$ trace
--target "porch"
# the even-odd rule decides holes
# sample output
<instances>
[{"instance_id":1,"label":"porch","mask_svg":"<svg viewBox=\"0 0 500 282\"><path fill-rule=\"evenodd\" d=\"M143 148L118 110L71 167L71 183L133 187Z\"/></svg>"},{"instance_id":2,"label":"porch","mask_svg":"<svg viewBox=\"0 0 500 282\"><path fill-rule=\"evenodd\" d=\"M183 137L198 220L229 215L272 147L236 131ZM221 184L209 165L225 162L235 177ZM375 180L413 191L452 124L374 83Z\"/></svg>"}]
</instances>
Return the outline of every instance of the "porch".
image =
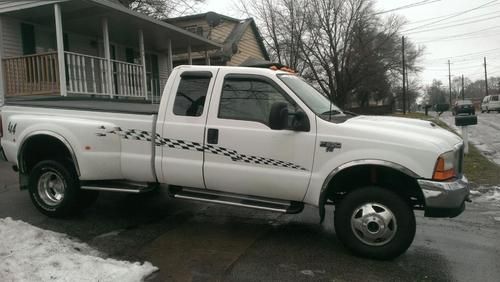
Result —
<instances>
[{"instance_id":1,"label":"porch","mask_svg":"<svg viewBox=\"0 0 500 282\"><path fill-rule=\"evenodd\" d=\"M175 54L220 48L220 46L206 39L179 28L134 12L114 3L106 1L68 1L58 1L37 5L4 12L0 4L0 39L2 40L0 56L1 88L6 97L43 95L79 96L83 95L131 98L157 100L161 93L172 68L172 58ZM5 48L11 38L18 38L17 49Z\"/></svg>"}]
</instances>

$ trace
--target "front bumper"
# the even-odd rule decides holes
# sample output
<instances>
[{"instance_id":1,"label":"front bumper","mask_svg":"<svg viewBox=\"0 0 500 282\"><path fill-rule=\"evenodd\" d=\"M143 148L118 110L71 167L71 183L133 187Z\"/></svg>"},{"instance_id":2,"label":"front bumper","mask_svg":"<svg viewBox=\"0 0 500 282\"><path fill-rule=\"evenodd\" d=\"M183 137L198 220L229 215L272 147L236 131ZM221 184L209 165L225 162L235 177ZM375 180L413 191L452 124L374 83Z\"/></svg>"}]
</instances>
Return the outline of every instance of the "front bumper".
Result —
<instances>
[{"instance_id":1,"label":"front bumper","mask_svg":"<svg viewBox=\"0 0 500 282\"><path fill-rule=\"evenodd\" d=\"M467 201L469 197L469 184L466 177L462 175L462 178L451 181L441 182L422 179L418 179L417 181L423 193L425 200L425 217L455 217L462 213L465 209L465 201Z\"/></svg>"}]
</instances>

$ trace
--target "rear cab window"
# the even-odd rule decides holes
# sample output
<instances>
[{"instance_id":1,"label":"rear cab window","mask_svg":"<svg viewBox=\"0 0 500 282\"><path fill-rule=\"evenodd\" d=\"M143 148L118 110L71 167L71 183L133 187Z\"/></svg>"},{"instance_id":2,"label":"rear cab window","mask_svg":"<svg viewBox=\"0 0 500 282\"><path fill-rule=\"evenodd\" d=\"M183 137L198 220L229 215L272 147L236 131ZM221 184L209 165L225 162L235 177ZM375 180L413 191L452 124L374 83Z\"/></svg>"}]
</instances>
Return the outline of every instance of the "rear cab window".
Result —
<instances>
[{"instance_id":1,"label":"rear cab window","mask_svg":"<svg viewBox=\"0 0 500 282\"><path fill-rule=\"evenodd\" d=\"M174 102L173 113L178 116L183 116L198 117L202 115L205 107L205 102L212 76L212 72L200 71L188 71L181 74L181 80L178 86Z\"/></svg>"}]
</instances>

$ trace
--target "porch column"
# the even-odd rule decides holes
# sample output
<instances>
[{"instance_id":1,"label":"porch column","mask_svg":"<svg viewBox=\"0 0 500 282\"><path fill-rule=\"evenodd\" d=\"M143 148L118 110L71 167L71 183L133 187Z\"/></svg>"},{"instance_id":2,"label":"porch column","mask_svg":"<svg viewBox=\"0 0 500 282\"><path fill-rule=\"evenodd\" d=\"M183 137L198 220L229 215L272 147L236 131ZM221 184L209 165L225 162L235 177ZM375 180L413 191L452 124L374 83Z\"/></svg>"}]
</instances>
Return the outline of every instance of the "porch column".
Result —
<instances>
[{"instance_id":1,"label":"porch column","mask_svg":"<svg viewBox=\"0 0 500 282\"><path fill-rule=\"evenodd\" d=\"M167 45L168 44L167 48L168 56L168 61L167 66L169 74L170 75L173 69L172 45L171 39L168 39Z\"/></svg>"},{"instance_id":2,"label":"porch column","mask_svg":"<svg viewBox=\"0 0 500 282\"><path fill-rule=\"evenodd\" d=\"M58 62L59 76L59 80L60 96L67 96L66 72L65 63L64 45L62 24L61 9L59 4L54 4L54 10L55 20L56 32L57 50Z\"/></svg>"},{"instance_id":3,"label":"porch column","mask_svg":"<svg viewBox=\"0 0 500 282\"><path fill-rule=\"evenodd\" d=\"M2 106L5 102L6 85L3 67L3 59L4 55L3 40L3 32L2 19L0 16L0 106Z\"/></svg>"},{"instance_id":4,"label":"porch column","mask_svg":"<svg viewBox=\"0 0 500 282\"><path fill-rule=\"evenodd\" d=\"M147 83L146 64L145 55L144 38L143 31L144 30L140 29L138 34L139 36L139 43L141 62L143 70L142 81L143 79L143 90L145 97L146 101L148 98L147 87Z\"/></svg>"},{"instance_id":5,"label":"porch column","mask_svg":"<svg viewBox=\"0 0 500 282\"><path fill-rule=\"evenodd\" d=\"M108 26L108 19L103 17L102 21L103 37L104 50L106 62L106 73L105 71L106 79L106 90L111 98L113 98L113 87L112 83L113 83L112 67L110 49L109 31Z\"/></svg>"},{"instance_id":6,"label":"porch column","mask_svg":"<svg viewBox=\"0 0 500 282\"><path fill-rule=\"evenodd\" d=\"M192 65L192 53L191 46L189 43L187 51L188 53L188 65Z\"/></svg>"},{"instance_id":7,"label":"porch column","mask_svg":"<svg viewBox=\"0 0 500 282\"><path fill-rule=\"evenodd\" d=\"M205 51L205 57L206 65L209 66L211 65L210 56L208 51Z\"/></svg>"}]
</instances>

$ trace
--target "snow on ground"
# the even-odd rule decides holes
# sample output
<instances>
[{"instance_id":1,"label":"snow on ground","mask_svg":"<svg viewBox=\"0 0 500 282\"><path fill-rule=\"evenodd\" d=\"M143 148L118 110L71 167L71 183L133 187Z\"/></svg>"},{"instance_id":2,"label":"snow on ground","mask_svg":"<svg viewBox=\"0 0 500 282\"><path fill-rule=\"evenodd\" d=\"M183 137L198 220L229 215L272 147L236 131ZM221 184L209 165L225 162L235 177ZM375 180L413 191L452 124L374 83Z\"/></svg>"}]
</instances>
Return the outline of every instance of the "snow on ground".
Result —
<instances>
[{"instance_id":1,"label":"snow on ground","mask_svg":"<svg viewBox=\"0 0 500 282\"><path fill-rule=\"evenodd\" d=\"M471 197L473 202L478 203L487 203L500 207L500 186L495 186L493 187L480 187L476 190L472 190L471 193Z\"/></svg>"},{"instance_id":2,"label":"snow on ground","mask_svg":"<svg viewBox=\"0 0 500 282\"><path fill-rule=\"evenodd\" d=\"M10 218L0 219L0 281L115 281L124 282L141 281L159 269L147 261L143 264L102 258L101 254L86 244L72 240L67 235L41 229L21 221L16 221Z\"/></svg>"},{"instance_id":3,"label":"snow on ground","mask_svg":"<svg viewBox=\"0 0 500 282\"><path fill-rule=\"evenodd\" d=\"M470 143L474 144L477 149L480 150L483 155L492 161L500 165L500 114L496 113L478 113L478 125L473 125L468 127L468 134ZM454 117L448 111L439 118L449 126L461 134L461 131L454 124Z\"/></svg>"}]
</instances>

